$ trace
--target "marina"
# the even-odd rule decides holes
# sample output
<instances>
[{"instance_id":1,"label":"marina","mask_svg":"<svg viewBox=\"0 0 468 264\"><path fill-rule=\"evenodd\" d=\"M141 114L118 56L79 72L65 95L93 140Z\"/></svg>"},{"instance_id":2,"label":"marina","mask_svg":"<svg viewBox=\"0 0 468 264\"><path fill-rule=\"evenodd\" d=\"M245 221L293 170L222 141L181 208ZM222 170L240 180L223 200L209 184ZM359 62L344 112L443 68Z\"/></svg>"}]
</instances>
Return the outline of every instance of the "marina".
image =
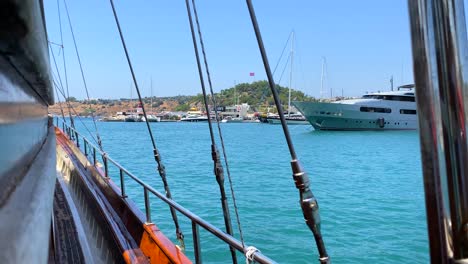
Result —
<instances>
[{"instance_id":1,"label":"marina","mask_svg":"<svg viewBox=\"0 0 468 264\"><path fill-rule=\"evenodd\" d=\"M304 164L314 164L313 168L307 165L306 169L315 173L314 184L317 188L316 195L325 209L322 214L324 221L323 227L334 263L350 263L379 262L384 258L386 263L399 263L403 260L415 263L425 263L429 261L424 207L419 206L424 200L420 168L414 165L420 162L418 147L419 142L417 131L389 131L382 133L371 131L364 132L314 131L311 126L291 126L291 132L299 154L303 159ZM254 244L266 255L280 263L310 263L305 259L314 259L314 253L306 250L298 252L294 248L310 243L310 235L304 227L300 208L287 206L298 202L295 187L290 185L290 167L287 163L286 146L277 142L281 135L281 126L244 124L223 125L226 147L232 164L231 172L236 181L235 185L240 215L246 240ZM152 123L162 153L171 152L163 157L168 173L179 176L170 179L174 200L183 201L183 205L219 227L223 225L223 216L215 213L221 210L214 178L209 176L212 171L211 156L200 155L200 151L209 153L209 139L207 123ZM160 186L159 180L153 173L152 159L141 146L148 144L143 123L108 123L100 122L99 127L108 153L129 170L151 185ZM204 242L204 263L230 263L229 256L210 234L201 235ZM172 234L173 226L170 216L154 214L163 233ZM144 202L137 186L127 185L127 193L142 208ZM167 210L162 202L154 202L155 211ZM190 229L189 223L181 222L184 231ZM315 156L311 148L325 155ZM191 193L186 191L186 185L193 186ZM187 255L192 257L193 251L187 247ZM137 158L128 159L128 153L133 153ZM91 119L86 119L86 125L92 125ZM336 226L349 226L346 231ZM271 203L272 197L278 197L275 202ZM82 125L77 124L77 128L83 130ZM370 254L359 254L364 250ZM183 168L178 165L183 162Z\"/></svg>"}]
</instances>

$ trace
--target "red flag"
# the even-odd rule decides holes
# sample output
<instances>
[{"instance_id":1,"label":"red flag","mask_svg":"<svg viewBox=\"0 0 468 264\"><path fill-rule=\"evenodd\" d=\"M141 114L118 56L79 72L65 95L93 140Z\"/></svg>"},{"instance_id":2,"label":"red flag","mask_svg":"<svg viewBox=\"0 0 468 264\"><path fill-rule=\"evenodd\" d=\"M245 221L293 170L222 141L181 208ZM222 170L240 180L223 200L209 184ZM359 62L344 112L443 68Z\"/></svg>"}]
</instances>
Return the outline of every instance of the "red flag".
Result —
<instances>
[{"instance_id":1,"label":"red flag","mask_svg":"<svg viewBox=\"0 0 468 264\"><path fill-rule=\"evenodd\" d=\"M249 75L250 76L255 76L255 73L254 72L250 72Z\"/></svg>"}]
</instances>

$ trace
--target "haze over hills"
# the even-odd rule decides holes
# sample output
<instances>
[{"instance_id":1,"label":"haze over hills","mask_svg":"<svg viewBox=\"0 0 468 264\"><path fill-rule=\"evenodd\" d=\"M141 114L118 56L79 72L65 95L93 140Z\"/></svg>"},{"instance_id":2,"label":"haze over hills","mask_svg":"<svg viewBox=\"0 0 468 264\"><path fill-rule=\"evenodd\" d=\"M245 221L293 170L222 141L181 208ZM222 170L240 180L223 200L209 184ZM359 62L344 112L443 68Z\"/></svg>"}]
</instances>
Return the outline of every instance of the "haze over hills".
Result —
<instances>
[{"instance_id":1,"label":"haze over hills","mask_svg":"<svg viewBox=\"0 0 468 264\"><path fill-rule=\"evenodd\" d=\"M263 111L268 107L273 108L270 110L274 111L274 101L267 81L258 81L251 83L241 83L228 89L222 90L218 93L215 93L215 98L218 106L227 106L245 103L249 104L254 111ZM115 99L94 99L89 101L85 100L80 101L73 97L68 98L72 109L72 114L85 116L90 115L92 111L97 115L104 116L114 114L121 111L130 111L138 106L138 100L135 98L131 99L127 98ZM155 112L170 111L187 111L192 108L204 109L203 102L203 95L199 94L192 96L181 95L169 97L147 97L143 98L146 110ZM315 101L316 99L307 95L300 91L291 89L291 100L304 101ZM58 102L49 108L51 113L57 115L61 114L60 106L62 107L66 115L68 114L68 107L66 103L62 102ZM277 85L277 89L279 93L281 101L284 107L287 107L289 90L288 88Z\"/></svg>"}]
</instances>

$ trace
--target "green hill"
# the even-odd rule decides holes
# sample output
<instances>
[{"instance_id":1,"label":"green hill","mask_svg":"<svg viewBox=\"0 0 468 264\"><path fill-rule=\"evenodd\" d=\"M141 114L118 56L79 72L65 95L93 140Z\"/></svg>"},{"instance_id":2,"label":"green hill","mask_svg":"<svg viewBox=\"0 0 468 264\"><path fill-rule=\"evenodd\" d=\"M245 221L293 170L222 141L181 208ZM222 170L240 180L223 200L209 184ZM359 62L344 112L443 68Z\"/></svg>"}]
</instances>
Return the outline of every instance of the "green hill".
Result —
<instances>
[{"instance_id":1,"label":"green hill","mask_svg":"<svg viewBox=\"0 0 468 264\"><path fill-rule=\"evenodd\" d=\"M216 99L218 106L225 106L234 105L236 102L236 96L238 104L247 103L256 111L262 111L267 107L274 107L274 100L267 81L258 81L251 83L241 83L233 87L223 90L215 94ZM203 94L199 94L190 98L183 98L188 100L185 102L181 102L179 108L187 109L190 106L203 104ZM300 91L292 89L291 92L291 100L308 101L315 101L316 99L307 95ZM288 97L289 89L278 85L276 87L279 93L282 104L286 109L288 102Z\"/></svg>"}]
</instances>

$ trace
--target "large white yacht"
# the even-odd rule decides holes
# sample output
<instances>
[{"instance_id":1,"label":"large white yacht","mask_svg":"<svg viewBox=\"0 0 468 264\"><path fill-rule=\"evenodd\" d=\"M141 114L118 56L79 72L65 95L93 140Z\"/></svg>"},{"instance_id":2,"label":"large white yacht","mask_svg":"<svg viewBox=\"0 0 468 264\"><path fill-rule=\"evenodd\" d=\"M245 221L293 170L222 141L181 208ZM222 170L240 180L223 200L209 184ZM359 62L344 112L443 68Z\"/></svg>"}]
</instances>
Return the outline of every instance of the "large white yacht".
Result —
<instances>
[{"instance_id":1,"label":"large white yacht","mask_svg":"<svg viewBox=\"0 0 468 264\"><path fill-rule=\"evenodd\" d=\"M361 98L355 99L342 100L328 103L320 102L301 102L297 101L293 103L306 118L316 130L413 130L418 128L417 116L415 98L415 90L413 85L399 86L398 91L371 93L365 95Z\"/></svg>"}]
</instances>

